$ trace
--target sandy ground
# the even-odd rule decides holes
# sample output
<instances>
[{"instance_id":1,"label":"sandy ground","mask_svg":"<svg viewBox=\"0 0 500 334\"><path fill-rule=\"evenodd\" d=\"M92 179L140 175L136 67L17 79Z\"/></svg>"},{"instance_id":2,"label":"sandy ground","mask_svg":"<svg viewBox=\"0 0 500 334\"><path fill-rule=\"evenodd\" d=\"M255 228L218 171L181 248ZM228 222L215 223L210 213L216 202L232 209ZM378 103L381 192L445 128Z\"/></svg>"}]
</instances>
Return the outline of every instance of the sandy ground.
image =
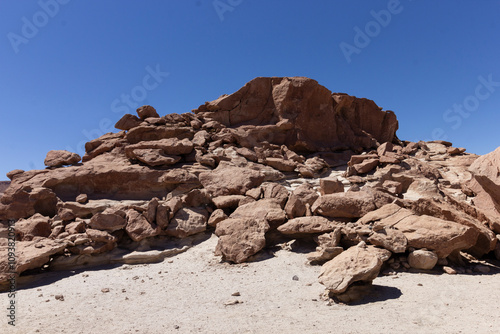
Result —
<instances>
[{"instance_id":1,"label":"sandy ground","mask_svg":"<svg viewBox=\"0 0 500 334\"><path fill-rule=\"evenodd\" d=\"M281 250L275 253L275 257L264 258L259 261L240 265L223 264L212 254L218 238L213 236L193 248L157 264L139 265L128 265L67 273L59 272L43 274L44 278L18 291L17 327L7 325L6 309L8 300L6 293L0 294L0 299L5 315L1 317L0 333L252 333L488 333L498 333L500 326L500 274L476 275L461 275L400 273L396 276L379 277L374 282L375 294L357 305L334 304L330 306L319 298L324 288L316 281L321 267L306 265L304 254ZM64 295L64 301L54 299L56 295ZM239 296L231 296L238 291Z\"/></svg>"}]
</instances>

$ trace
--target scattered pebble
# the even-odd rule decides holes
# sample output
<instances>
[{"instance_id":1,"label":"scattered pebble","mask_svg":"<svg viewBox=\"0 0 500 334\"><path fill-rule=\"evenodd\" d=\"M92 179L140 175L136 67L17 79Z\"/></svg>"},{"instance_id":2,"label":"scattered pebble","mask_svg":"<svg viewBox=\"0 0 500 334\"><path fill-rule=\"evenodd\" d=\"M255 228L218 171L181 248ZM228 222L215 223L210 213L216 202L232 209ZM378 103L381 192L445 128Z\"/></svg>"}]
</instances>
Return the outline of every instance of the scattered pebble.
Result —
<instances>
[{"instance_id":1,"label":"scattered pebble","mask_svg":"<svg viewBox=\"0 0 500 334\"><path fill-rule=\"evenodd\" d=\"M235 292L230 295L232 296L241 296L240 292Z\"/></svg>"},{"instance_id":2,"label":"scattered pebble","mask_svg":"<svg viewBox=\"0 0 500 334\"><path fill-rule=\"evenodd\" d=\"M227 306L239 304L243 303L242 301L236 300L231 300L226 302L225 301L224 306Z\"/></svg>"},{"instance_id":3,"label":"scattered pebble","mask_svg":"<svg viewBox=\"0 0 500 334\"><path fill-rule=\"evenodd\" d=\"M64 296L62 295L55 295L55 299L57 300L64 301Z\"/></svg>"},{"instance_id":4,"label":"scattered pebble","mask_svg":"<svg viewBox=\"0 0 500 334\"><path fill-rule=\"evenodd\" d=\"M454 269L448 266L443 266L443 271L448 274L453 275L457 274L457 271Z\"/></svg>"},{"instance_id":5,"label":"scattered pebble","mask_svg":"<svg viewBox=\"0 0 500 334\"><path fill-rule=\"evenodd\" d=\"M108 288L105 288L101 289L102 294L103 293L107 293L110 292L110 289Z\"/></svg>"},{"instance_id":6,"label":"scattered pebble","mask_svg":"<svg viewBox=\"0 0 500 334\"><path fill-rule=\"evenodd\" d=\"M296 275L295 274L292 278L292 280L297 281L299 280L299 277Z\"/></svg>"}]
</instances>

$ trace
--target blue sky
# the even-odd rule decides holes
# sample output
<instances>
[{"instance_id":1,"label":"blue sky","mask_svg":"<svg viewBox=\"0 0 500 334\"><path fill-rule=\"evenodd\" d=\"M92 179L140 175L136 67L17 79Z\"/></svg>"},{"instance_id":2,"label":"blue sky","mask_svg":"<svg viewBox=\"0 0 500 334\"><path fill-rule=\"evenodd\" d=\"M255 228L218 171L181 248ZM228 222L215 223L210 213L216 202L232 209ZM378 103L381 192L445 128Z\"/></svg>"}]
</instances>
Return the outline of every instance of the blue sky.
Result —
<instances>
[{"instance_id":1,"label":"blue sky","mask_svg":"<svg viewBox=\"0 0 500 334\"><path fill-rule=\"evenodd\" d=\"M407 140L446 139L472 153L485 154L499 146L500 102L500 1L362 0L318 0L314 1L274 0L44 0L36 1L0 0L0 127L3 143L0 147L0 181L12 169L41 169L47 152L52 149L69 149L82 155L84 142L111 130L115 122L125 113L135 113L135 106L151 104L162 114L187 112L225 93L231 94L255 76L308 76L331 90L372 99L381 107L395 111L400 123L399 138Z\"/></svg>"}]
</instances>

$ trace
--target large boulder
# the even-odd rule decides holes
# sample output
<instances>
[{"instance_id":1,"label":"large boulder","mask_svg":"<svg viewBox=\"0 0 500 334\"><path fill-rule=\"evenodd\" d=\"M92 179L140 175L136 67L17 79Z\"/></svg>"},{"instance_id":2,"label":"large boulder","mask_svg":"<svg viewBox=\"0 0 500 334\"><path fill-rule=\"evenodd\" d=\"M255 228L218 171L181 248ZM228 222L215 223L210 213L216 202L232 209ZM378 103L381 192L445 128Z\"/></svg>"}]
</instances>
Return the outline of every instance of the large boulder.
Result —
<instances>
[{"instance_id":1,"label":"large boulder","mask_svg":"<svg viewBox=\"0 0 500 334\"><path fill-rule=\"evenodd\" d=\"M363 191L356 192L336 193L322 196L315 201L311 208L314 213L328 217L339 218L358 218L363 216L369 212L389 203L394 199L391 196L378 192L372 190L368 191Z\"/></svg>"},{"instance_id":2,"label":"large boulder","mask_svg":"<svg viewBox=\"0 0 500 334\"><path fill-rule=\"evenodd\" d=\"M216 229L215 234L220 238L216 247L215 255L222 256L223 260L237 263L242 263L262 249L266 243L265 234L269 229L269 225L265 220L249 218L229 218L218 223Z\"/></svg>"},{"instance_id":3,"label":"large boulder","mask_svg":"<svg viewBox=\"0 0 500 334\"><path fill-rule=\"evenodd\" d=\"M206 230L207 223L208 217L208 213L205 209L201 208L181 208L177 212L173 218L170 222L166 230L167 235L179 238L184 238L188 236L200 233Z\"/></svg>"},{"instance_id":4,"label":"large boulder","mask_svg":"<svg viewBox=\"0 0 500 334\"><path fill-rule=\"evenodd\" d=\"M372 247L367 247L363 242L358 245L351 247L323 265L319 277L319 282L324 285L329 292L333 294L340 294L346 291L350 285L356 282L372 282L378 275L383 263L379 251L374 250Z\"/></svg>"},{"instance_id":5,"label":"large boulder","mask_svg":"<svg viewBox=\"0 0 500 334\"><path fill-rule=\"evenodd\" d=\"M234 166L228 163L221 162L215 170L208 172L204 172L199 175L199 179L204 188L208 190L212 196L235 195L244 195L245 192L260 185L264 180L264 175L259 171L253 170L246 168Z\"/></svg>"}]
</instances>

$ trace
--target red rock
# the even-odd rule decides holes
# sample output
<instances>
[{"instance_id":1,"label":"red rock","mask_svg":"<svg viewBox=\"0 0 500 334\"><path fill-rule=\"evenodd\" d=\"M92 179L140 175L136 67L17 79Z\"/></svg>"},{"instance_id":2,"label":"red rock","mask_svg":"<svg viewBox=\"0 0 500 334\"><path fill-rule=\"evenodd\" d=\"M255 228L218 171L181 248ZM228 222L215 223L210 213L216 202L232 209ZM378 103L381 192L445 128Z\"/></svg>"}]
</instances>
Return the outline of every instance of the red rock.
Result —
<instances>
[{"instance_id":1,"label":"red rock","mask_svg":"<svg viewBox=\"0 0 500 334\"><path fill-rule=\"evenodd\" d=\"M137 109L136 111L138 115L141 120L145 120L146 118L153 117L159 118L159 116L157 112L156 113L156 109L151 106L147 105L146 105Z\"/></svg>"},{"instance_id":2,"label":"red rock","mask_svg":"<svg viewBox=\"0 0 500 334\"><path fill-rule=\"evenodd\" d=\"M266 164L280 171L285 172L290 172L294 171L297 165L296 161L291 160L287 160L280 158L266 158Z\"/></svg>"},{"instance_id":3,"label":"red rock","mask_svg":"<svg viewBox=\"0 0 500 334\"><path fill-rule=\"evenodd\" d=\"M115 125L115 128L121 130L129 130L140 125L142 123L140 119L137 116L129 114L125 114Z\"/></svg>"},{"instance_id":4,"label":"red rock","mask_svg":"<svg viewBox=\"0 0 500 334\"><path fill-rule=\"evenodd\" d=\"M204 172L199 175L199 179L204 188L210 192L212 196L233 195L243 195L247 191L260 185L264 180L264 176L261 172L247 169L247 168L236 167L222 161L217 168L210 172Z\"/></svg>"},{"instance_id":5,"label":"red rock","mask_svg":"<svg viewBox=\"0 0 500 334\"><path fill-rule=\"evenodd\" d=\"M282 208L284 208L289 196L288 190L282 185L277 183L271 183L273 182L269 183L263 183L261 186L263 197L263 198L268 199L275 199L279 204Z\"/></svg>"},{"instance_id":6,"label":"red rock","mask_svg":"<svg viewBox=\"0 0 500 334\"><path fill-rule=\"evenodd\" d=\"M218 209L236 209L239 205L240 201L242 201L246 197L242 195L228 195L226 196L221 196L213 198L213 202Z\"/></svg>"},{"instance_id":7,"label":"red rock","mask_svg":"<svg viewBox=\"0 0 500 334\"><path fill-rule=\"evenodd\" d=\"M98 213L91 218L89 225L92 229L101 230L112 232L122 229L127 225L126 216L125 212L123 211L111 208L109 208L102 212L103 213Z\"/></svg>"},{"instance_id":8,"label":"red rock","mask_svg":"<svg viewBox=\"0 0 500 334\"><path fill-rule=\"evenodd\" d=\"M238 263L242 263L262 249L266 243L265 234L269 229L269 224L265 221L260 219L244 218L229 218L218 223L216 229L215 234L220 238L216 247L215 255L222 256L222 260Z\"/></svg>"},{"instance_id":9,"label":"red rock","mask_svg":"<svg viewBox=\"0 0 500 334\"><path fill-rule=\"evenodd\" d=\"M49 167L60 167L66 165L73 165L78 163L82 159L78 154L69 152L64 150L52 150L47 153L47 155L44 161L44 164Z\"/></svg>"},{"instance_id":10,"label":"red rock","mask_svg":"<svg viewBox=\"0 0 500 334\"><path fill-rule=\"evenodd\" d=\"M334 94L313 80L301 77L291 78L255 78L234 94L223 96L194 110L196 114L208 119L216 120L228 127L239 128L242 133L248 131L244 126L253 125L259 127L260 135L254 132L237 138L242 146L253 147L264 141L275 144L285 145L295 151L328 151L348 147L356 148L360 147L367 148L375 146L376 142L392 142L398 124L394 113L380 110L373 101L357 98L343 94Z\"/></svg>"},{"instance_id":11,"label":"red rock","mask_svg":"<svg viewBox=\"0 0 500 334\"><path fill-rule=\"evenodd\" d=\"M130 152L130 156L134 159L138 160L150 166L166 166L175 164L181 160L181 156L171 155L167 155L160 149L135 149Z\"/></svg>"},{"instance_id":12,"label":"red rock","mask_svg":"<svg viewBox=\"0 0 500 334\"><path fill-rule=\"evenodd\" d=\"M359 245L350 248L326 263L322 266L319 278L319 282L324 285L329 292L333 294L339 294L345 292L352 283L359 282L371 282L377 277L381 268L383 262L378 254L371 248Z\"/></svg>"},{"instance_id":13,"label":"red rock","mask_svg":"<svg viewBox=\"0 0 500 334\"><path fill-rule=\"evenodd\" d=\"M217 224L226 219L228 219L228 217L224 212L222 209L217 209L211 214L208 221L208 225L212 227L216 227L217 225Z\"/></svg>"},{"instance_id":14,"label":"red rock","mask_svg":"<svg viewBox=\"0 0 500 334\"><path fill-rule=\"evenodd\" d=\"M289 219L304 216L306 213L307 205L311 206L316 201L319 196L311 184L305 183L296 188L291 194L287 203L286 202L285 211Z\"/></svg>"},{"instance_id":15,"label":"red rock","mask_svg":"<svg viewBox=\"0 0 500 334\"><path fill-rule=\"evenodd\" d=\"M18 221L15 225L16 232L18 235L19 240L25 241L29 241L36 237L48 237L51 233L50 217L45 217L39 214L35 214L29 218Z\"/></svg>"},{"instance_id":16,"label":"red rock","mask_svg":"<svg viewBox=\"0 0 500 334\"><path fill-rule=\"evenodd\" d=\"M290 220L284 224L278 227L278 231L284 234L289 235L312 234L317 233L321 233L332 232L339 224L333 220L318 216L311 216L307 217L303 217L295 218Z\"/></svg>"},{"instance_id":17,"label":"red rock","mask_svg":"<svg viewBox=\"0 0 500 334\"><path fill-rule=\"evenodd\" d=\"M320 180L320 188L319 190L321 195L331 194L336 193L344 192L344 187L343 183L336 178L323 178L321 179Z\"/></svg>"},{"instance_id":18,"label":"red rock","mask_svg":"<svg viewBox=\"0 0 500 334\"><path fill-rule=\"evenodd\" d=\"M351 192L331 194L319 197L314 203L311 209L314 213L328 217L336 218L358 218L392 201L391 196L385 195L379 192L369 191L360 191L358 192Z\"/></svg>"}]
</instances>

